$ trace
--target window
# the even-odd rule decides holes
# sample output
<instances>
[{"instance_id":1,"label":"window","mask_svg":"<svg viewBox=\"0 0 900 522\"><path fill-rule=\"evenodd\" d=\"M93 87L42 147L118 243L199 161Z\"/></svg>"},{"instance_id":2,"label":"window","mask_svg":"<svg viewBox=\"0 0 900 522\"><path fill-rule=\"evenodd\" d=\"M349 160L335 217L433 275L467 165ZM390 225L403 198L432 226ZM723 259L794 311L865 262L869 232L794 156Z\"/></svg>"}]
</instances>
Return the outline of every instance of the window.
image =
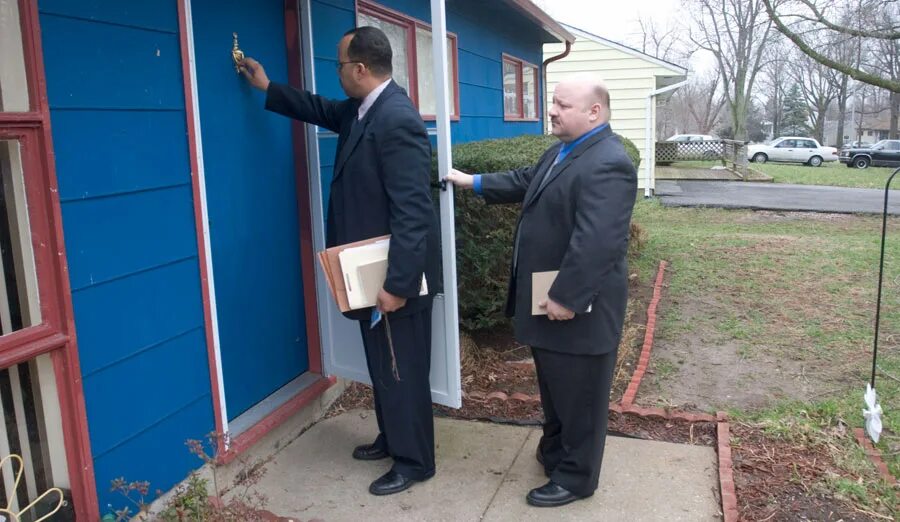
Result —
<instances>
[{"instance_id":1,"label":"window","mask_svg":"<svg viewBox=\"0 0 900 522\"><path fill-rule=\"evenodd\" d=\"M0 141L0 243L3 247L0 252L0 335L5 335L41 323L41 316L27 204L25 194L25 181L19 144L16 140Z\"/></svg>"},{"instance_id":2,"label":"window","mask_svg":"<svg viewBox=\"0 0 900 522\"><path fill-rule=\"evenodd\" d=\"M374 26L384 31L390 41L393 54L393 79L406 90L411 99L425 119L434 119L437 111L437 106L432 48L433 41L431 27L427 24L376 4L369 2L360 1L357 22L358 26ZM457 36L448 32L448 85L451 96L450 110L451 118L458 121L459 111L459 97L457 69Z\"/></svg>"},{"instance_id":3,"label":"window","mask_svg":"<svg viewBox=\"0 0 900 522\"><path fill-rule=\"evenodd\" d=\"M0 112L24 112L29 110L29 101L26 80L25 61L23 49L21 27L17 1L0 1Z\"/></svg>"},{"instance_id":4,"label":"window","mask_svg":"<svg viewBox=\"0 0 900 522\"><path fill-rule=\"evenodd\" d=\"M796 146L796 141L794 140L782 140L777 146L776 144L776 148L792 148Z\"/></svg>"},{"instance_id":5,"label":"window","mask_svg":"<svg viewBox=\"0 0 900 522\"><path fill-rule=\"evenodd\" d=\"M507 55L503 55L502 65L503 77L503 91L504 119L508 121L539 121L538 110L539 103L538 90L539 80L537 67L529 63Z\"/></svg>"},{"instance_id":6,"label":"window","mask_svg":"<svg viewBox=\"0 0 900 522\"><path fill-rule=\"evenodd\" d=\"M895 151L900 150L900 141L890 141L886 143L885 149L888 150L893 150Z\"/></svg>"},{"instance_id":7,"label":"window","mask_svg":"<svg viewBox=\"0 0 900 522\"><path fill-rule=\"evenodd\" d=\"M24 459L22 482L14 493L15 478L8 467L0 473L0 506L10 504L14 512L36 500L37 494L50 486L71 486L76 516L81 521L98 509L87 485L95 483L90 460L81 384L77 379L78 353L71 339L71 299L66 279L64 246L49 136L49 113L46 106L46 90L42 69L38 66L40 46L36 3L19 0L0 0L0 412L5 422L0 425L0 457L14 452Z\"/></svg>"}]
</instances>

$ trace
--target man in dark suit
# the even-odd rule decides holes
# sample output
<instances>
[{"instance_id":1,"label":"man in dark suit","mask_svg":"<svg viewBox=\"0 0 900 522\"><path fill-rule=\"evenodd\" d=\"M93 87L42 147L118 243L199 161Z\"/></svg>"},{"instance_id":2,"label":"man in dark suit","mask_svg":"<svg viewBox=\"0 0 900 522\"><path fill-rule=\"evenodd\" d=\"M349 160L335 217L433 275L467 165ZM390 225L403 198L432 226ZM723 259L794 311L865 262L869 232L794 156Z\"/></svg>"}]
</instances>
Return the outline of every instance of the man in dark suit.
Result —
<instances>
[{"instance_id":1,"label":"man in dark suit","mask_svg":"<svg viewBox=\"0 0 900 522\"><path fill-rule=\"evenodd\" d=\"M471 176L455 170L446 178L458 186L474 188L489 203L523 203L515 236L507 314L514 317L516 339L532 347L545 418L537 456L551 481L530 491L526 498L530 504L542 507L558 506L592 495L597 488L606 436L609 395L627 301L627 269L626 256L631 216L636 194L636 169L609 126L610 108L608 91L601 82L583 79L558 84L549 113L553 133L562 141L549 149L534 166L503 173ZM559 270L547 296L538 304L547 315L532 315L532 273Z\"/></svg>"},{"instance_id":2,"label":"man in dark suit","mask_svg":"<svg viewBox=\"0 0 900 522\"><path fill-rule=\"evenodd\" d=\"M358 310L345 314L360 323L370 377L373 384L376 417L380 433L373 443L357 447L352 456L362 461L393 457L393 469L369 485L371 494L384 495L401 492L417 481L424 481L435 474L433 422L429 379L431 348L431 316L433 291L439 286L439 245L438 226L430 195L431 147L423 120L403 89L392 80L392 52L386 35L375 27L362 27L347 32L338 45L337 71L348 100L335 101L268 80L263 67L250 57L243 61L243 72L252 85L266 92L266 109L337 132L339 136L327 215L327 243L328 247L391 234L387 278L377 298L377 307L386 317L372 329L372 309ZM430 295L418 296L424 272Z\"/></svg>"}]
</instances>

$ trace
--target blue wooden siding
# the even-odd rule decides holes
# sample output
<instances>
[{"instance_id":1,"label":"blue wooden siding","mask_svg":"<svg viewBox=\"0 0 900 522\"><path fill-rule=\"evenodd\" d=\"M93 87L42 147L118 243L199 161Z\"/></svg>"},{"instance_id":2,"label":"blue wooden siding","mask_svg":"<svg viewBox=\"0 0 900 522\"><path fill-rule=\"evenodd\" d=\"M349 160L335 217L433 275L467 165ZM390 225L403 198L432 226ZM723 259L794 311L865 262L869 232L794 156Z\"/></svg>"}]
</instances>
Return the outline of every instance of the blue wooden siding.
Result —
<instances>
[{"instance_id":1,"label":"blue wooden siding","mask_svg":"<svg viewBox=\"0 0 900 522\"><path fill-rule=\"evenodd\" d=\"M168 489L201 463L183 445L187 438L201 438L214 427L199 273L176 6L175 2L95 0L83 2L39 0L39 10L58 180L92 453L101 510L122 505L122 498L110 492L110 481L117 477L151 481L151 490Z\"/></svg>"},{"instance_id":2,"label":"blue wooden siding","mask_svg":"<svg viewBox=\"0 0 900 522\"><path fill-rule=\"evenodd\" d=\"M484 17L484 3L468 0L447 3L447 29L458 36L458 49L460 108L460 120L451 124L452 142L459 143L491 138L513 137L525 134L541 134L542 122L505 122L503 115L502 53L506 53L541 67L543 38L536 26L507 19L503 24L492 23L495 17ZM340 100L345 98L335 71L337 60L337 42L348 29L355 26L355 0L311 0L313 30L314 60L317 93ZM327 203L337 138L329 133L319 137L321 170L325 200ZM382 0L377 3L427 23L431 20L429 0ZM542 96L543 76L536 91ZM427 122L428 127L435 127L434 122ZM538 104L539 109L544 106L542 99Z\"/></svg>"}]
</instances>

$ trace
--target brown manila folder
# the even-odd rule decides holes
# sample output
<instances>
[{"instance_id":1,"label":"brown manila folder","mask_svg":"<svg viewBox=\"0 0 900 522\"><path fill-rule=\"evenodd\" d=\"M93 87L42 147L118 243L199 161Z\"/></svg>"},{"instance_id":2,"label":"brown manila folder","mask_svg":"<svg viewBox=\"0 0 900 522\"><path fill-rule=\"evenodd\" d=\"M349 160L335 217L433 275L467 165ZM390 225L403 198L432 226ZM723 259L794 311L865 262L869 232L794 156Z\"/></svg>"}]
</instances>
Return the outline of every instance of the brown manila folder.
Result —
<instances>
[{"instance_id":1,"label":"brown manila folder","mask_svg":"<svg viewBox=\"0 0 900 522\"><path fill-rule=\"evenodd\" d=\"M558 271L546 271L542 272L536 272L532 273L532 315L547 315L547 311L539 306L539 303L549 298L549 291L558 275ZM590 313L593 305L589 305L585 313Z\"/></svg>"},{"instance_id":2,"label":"brown manila folder","mask_svg":"<svg viewBox=\"0 0 900 522\"><path fill-rule=\"evenodd\" d=\"M387 272L390 234L357 242L332 247L318 253L319 262L325 274L327 283L338 308L342 312L375 306L378 293L383 287ZM427 283L423 274L420 296L428 294Z\"/></svg>"}]
</instances>

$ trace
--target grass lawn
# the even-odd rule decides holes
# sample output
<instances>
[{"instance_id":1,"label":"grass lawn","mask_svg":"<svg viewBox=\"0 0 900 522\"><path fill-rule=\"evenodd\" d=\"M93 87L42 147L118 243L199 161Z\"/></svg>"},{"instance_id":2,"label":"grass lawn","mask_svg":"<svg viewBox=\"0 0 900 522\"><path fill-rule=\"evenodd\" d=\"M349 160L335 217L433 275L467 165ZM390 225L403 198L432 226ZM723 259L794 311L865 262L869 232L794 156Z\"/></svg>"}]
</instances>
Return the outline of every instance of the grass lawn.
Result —
<instances>
[{"instance_id":1,"label":"grass lawn","mask_svg":"<svg viewBox=\"0 0 900 522\"><path fill-rule=\"evenodd\" d=\"M661 340L688 352L682 364L691 365L692 343L737 347L741 365L770 364L774 359L802 369L802 378L819 390L805 401L774 397L760 409L725 403L734 419L753 424L770 436L803 444L823 444L833 452L835 463L849 475L868 478L860 482L841 477L822 477L822 486L865 507L898 516L897 493L877 480L864 455L849 433L853 427L863 427L863 393L870 371L881 219L870 217L663 207L650 199L636 204L634 220L647 231L647 247L632 266L643 277L652 277L659 259L669 260L668 291L656 331ZM884 412L884 433L878 445L893 475L900 476L900 245L900 220L894 218L889 224L879 356L881 370L875 383ZM853 171L842 166L817 168L779 165L762 166L780 182L798 182L790 176L848 181L870 177L875 187L888 169ZM667 362L658 369L661 393L686 374ZM727 380L733 368L725 366L721 371ZM758 387L762 384L750 382L745 387ZM783 379L790 386L797 378Z\"/></svg>"},{"instance_id":2,"label":"grass lawn","mask_svg":"<svg viewBox=\"0 0 900 522\"><path fill-rule=\"evenodd\" d=\"M828 162L819 167L811 167L799 164L751 163L750 167L773 177L775 183L781 183L811 185L820 185L863 188L874 188L883 189L888 178L894 169L879 167L872 167L862 170L847 167L838 162ZM900 173L892 184L892 189L900 189Z\"/></svg>"}]
</instances>

